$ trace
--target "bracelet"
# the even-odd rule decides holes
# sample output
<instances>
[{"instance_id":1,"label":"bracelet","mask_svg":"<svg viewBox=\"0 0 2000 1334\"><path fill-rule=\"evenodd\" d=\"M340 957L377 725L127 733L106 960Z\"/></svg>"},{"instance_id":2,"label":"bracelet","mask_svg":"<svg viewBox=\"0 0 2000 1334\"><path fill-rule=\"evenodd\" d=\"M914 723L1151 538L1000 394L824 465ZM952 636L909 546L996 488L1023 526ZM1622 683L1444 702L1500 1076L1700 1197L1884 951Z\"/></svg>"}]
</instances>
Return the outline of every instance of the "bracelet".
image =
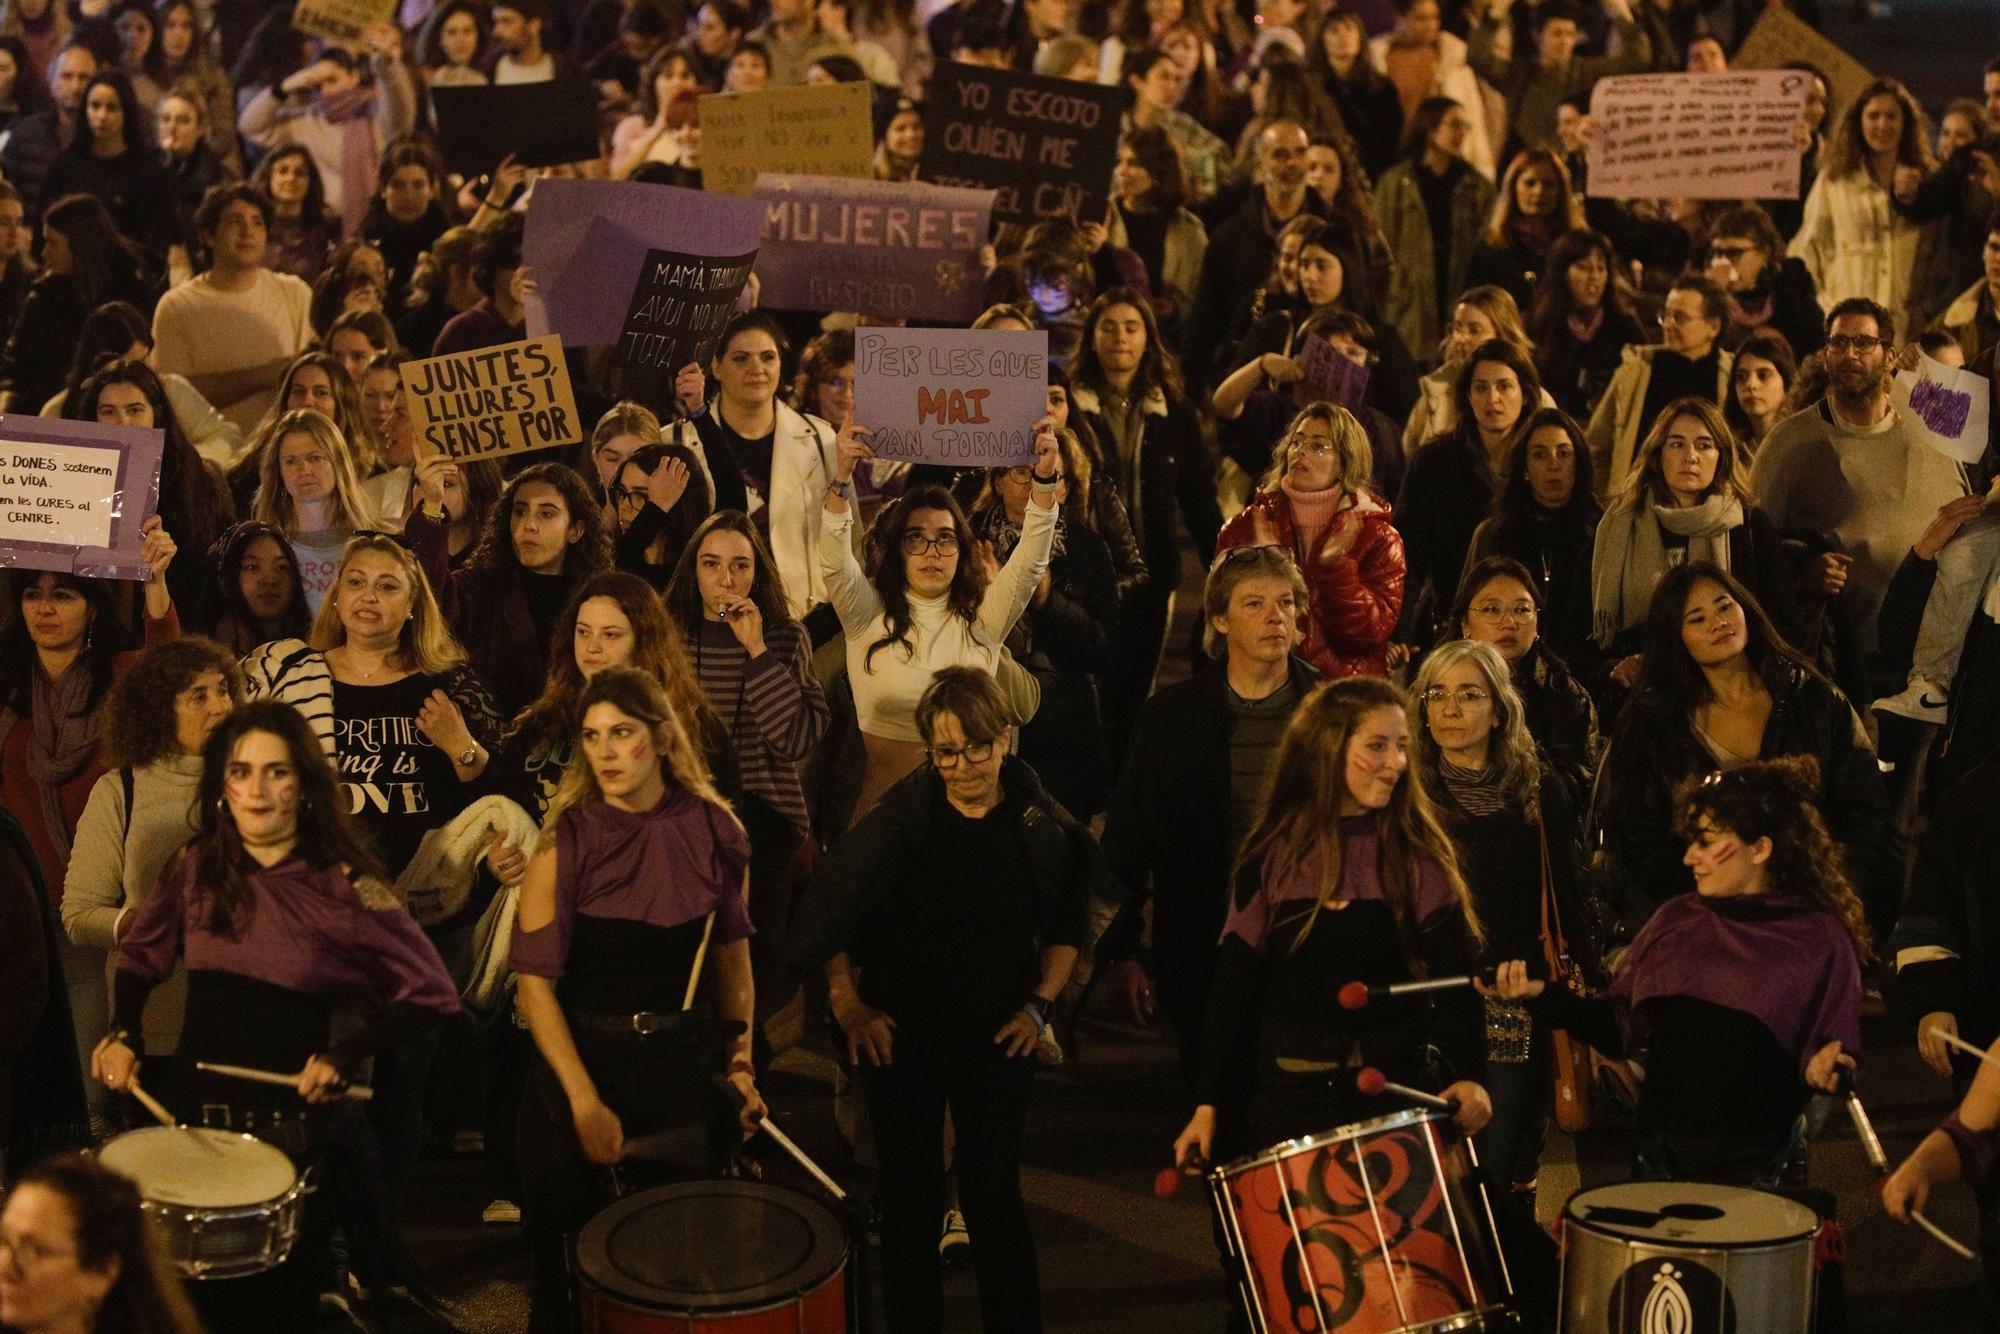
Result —
<instances>
[{"instance_id":1,"label":"bracelet","mask_svg":"<svg viewBox=\"0 0 2000 1334\"><path fill-rule=\"evenodd\" d=\"M1031 480L1035 485L1046 486L1054 486L1062 480L1063 473L1059 471L1047 478L1038 473L1031 473Z\"/></svg>"},{"instance_id":2,"label":"bracelet","mask_svg":"<svg viewBox=\"0 0 2000 1334\"><path fill-rule=\"evenodd\" d=\"M1024 1002L1020 1008L1020 1013L1027 1016L1035 1024L1038 1038L1046 1032L1048 1025L1048 1020L1033 1004Z\"/></svg>"}]
</instances>

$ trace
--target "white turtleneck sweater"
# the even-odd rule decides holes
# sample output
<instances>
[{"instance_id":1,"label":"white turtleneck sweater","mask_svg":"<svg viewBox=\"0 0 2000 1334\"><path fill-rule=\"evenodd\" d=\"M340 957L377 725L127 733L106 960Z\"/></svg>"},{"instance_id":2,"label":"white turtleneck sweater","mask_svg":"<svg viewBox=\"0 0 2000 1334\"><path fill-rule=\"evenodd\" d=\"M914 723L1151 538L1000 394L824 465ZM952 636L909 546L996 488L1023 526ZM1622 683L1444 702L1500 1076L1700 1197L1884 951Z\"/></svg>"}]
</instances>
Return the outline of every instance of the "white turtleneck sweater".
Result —
<instances>
[{"instance_id":1,"label":"white turtleneck sweater","mask_svg":"<svg viewBox=\"0 0 2000 1334\"><path fill-rule=\"evenodd\" d=\"M1056 510L1027 506L1020 540L984 596L973 624L951 614L945 597L909 596L910 622L905 644L890 644L878 650L868 664L868 647L887 634L883 603L855 557L850 536L854 515L823 514L819 537L819 558L829 597L845 632L847 664L862 733L921 746L924 742L913 721L916 703L938 669L956 666L980 667L998 677L1004 639L1026 608L1048 564L1054 537ZM960 561L971 559L971 552L960 550Z\"/></svg>"}]
</instances>

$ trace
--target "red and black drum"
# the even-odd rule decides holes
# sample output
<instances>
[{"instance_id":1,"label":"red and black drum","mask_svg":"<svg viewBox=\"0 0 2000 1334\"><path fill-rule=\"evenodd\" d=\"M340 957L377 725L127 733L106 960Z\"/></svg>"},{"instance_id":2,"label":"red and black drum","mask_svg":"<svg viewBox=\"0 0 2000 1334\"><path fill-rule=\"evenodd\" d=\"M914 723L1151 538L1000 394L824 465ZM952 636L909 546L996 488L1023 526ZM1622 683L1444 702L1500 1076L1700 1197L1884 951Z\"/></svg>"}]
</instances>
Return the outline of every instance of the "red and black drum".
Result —
<instances>
[{"instance_id":1,"label":"red and black drum","mask_svg":"<svg viewBox=\"0 0 2000 1334\"><path fill-rule=\"evenodd\" d=\"M1243 1304L1258 1334L1431 1334L1498 1327L1510 1291L1486 1198L1476 1179L1470 1150L1442 1112L1411 1110L1289 1141L1214 1170L1210 1181L1233 1256L1240 1267Z\"/></svg>"},{"instance_id":2,"label":"red and black drum","mask_svg":"<svg viewBox=\"0 0 2000 1334\"><path fill-rule=\"evenodd\" d=\"M577 1235L576 1260L583 1334L847 1334L851 1326L848 1235L839 1218L829 1207L799 1192L761 1182L720 1180L677 1184L630 1195L597 1214Z\"/></svg>"}]
</instances>

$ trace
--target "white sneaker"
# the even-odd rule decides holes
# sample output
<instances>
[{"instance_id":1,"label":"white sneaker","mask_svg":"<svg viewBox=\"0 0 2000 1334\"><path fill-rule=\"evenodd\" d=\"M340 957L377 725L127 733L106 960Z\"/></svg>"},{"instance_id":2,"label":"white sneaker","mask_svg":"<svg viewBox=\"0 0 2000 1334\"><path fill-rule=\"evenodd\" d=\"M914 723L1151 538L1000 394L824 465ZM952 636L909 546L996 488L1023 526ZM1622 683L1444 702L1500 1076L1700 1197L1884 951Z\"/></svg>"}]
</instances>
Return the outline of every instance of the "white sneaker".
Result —
<instances>
[{"instance_id":1,"label":"white sneaker","mask_svg":"<svg viewBox=\"0 0 2000 1334\"><path fill-rule=\"evenodd\" d=\"M514 1202L503 1199L495 1199L486 1206L481 1215L481 1222L487 1224L517 1224L521 1222L522 1215L519 1206Z\"/></svg>"},{"instance_id":2,"label":"white sneaker","mask_svg":"<svg viewBox=\"0 0 2000 1334\"><path fill-rule=\"evenodd\" d=\"M970 1262L971 1242L962 1211L954 1208L946 1211L938 1247L940 1259L947 1266L958 1267Z\"/></svg>"},{"instance_id":3,"label":"white sneaker","mask_svg":"<svg viewBox=\"0 0 2000 1334\"><path fill-rule=\"evenodd\" d=\"M1905 689L1897 694L1875 700L1871 707L1874 712L1891 714L1907 718L1920 723L1943 725L1948 717L1949 693L1935 683L1919 677L1913 679Z\"/></svg>"}]
</instances>

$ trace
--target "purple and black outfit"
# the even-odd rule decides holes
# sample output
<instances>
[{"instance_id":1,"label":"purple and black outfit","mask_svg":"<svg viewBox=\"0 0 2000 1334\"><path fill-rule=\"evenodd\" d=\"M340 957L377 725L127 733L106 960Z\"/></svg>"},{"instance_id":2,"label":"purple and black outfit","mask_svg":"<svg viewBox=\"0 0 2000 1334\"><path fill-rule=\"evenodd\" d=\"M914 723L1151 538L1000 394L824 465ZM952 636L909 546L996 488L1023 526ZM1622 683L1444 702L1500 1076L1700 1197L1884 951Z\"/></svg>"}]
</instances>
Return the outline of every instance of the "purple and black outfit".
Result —
<instances>
[{"instance_id":1,"label":"purple and black outfit","mask_svg":"<svg viewBox=\"0 0 2000 1334\"><path fill-rule=\"evenodd\" d=\"M219 1062L286 1072L298 1071L320 1053L350 1079L360 1075L365 1060L430 1030L459 1011L457 992L435 948L383 882L356 879L340 866L312 867L295 854L267 868L246 861L240 871L245 895L227 935L212 924L198 855L186 856L166 873L159 888L138 908L120 950L114 985L113 1028L140 1034L146 997L184 958L189 981L179 1069L166 1099L183 1121L243 1130L278 1145L304 1170L314 1164L355 1103L307 1105L290 1089L246 1083L196 1071L195 1062ZM299 1240L286 1263L255 1277L190 1286L212 1329L309 1327L330 1259L331 1195L324 1189L309 1198ZM334 1037L336 1010L360 1012L366 1020Z\"/></svg>"},{"instance_id":2,"label":"purple and black outfit","mask_svg":"<svg viewBox=\"0 0 2000 1334\"><path fill-rule=\"evenodd\" d=\"M653 809L632 813L591 797L564 812L556 823L557 868L555 918L533 931L516 924L510 958L515 973L551 980L577 1049L603 1103L619 1117L627 1140L653 1135L668 1176L700 1176L717 1164L709 1127L718 1117L709 1078L722 1070L728 1034L704 1015L682 1013L690 977L699 964L705 931L711 953L752 933L743 887L751 847L741 827L725 808L687 792L670 790ZM518 1133L524 1212L535 1269L530 1331L566 1331L576 1306L568 1290L567 1241L613 1194L610 1180L584 1157L567 1098L552 1068L537 1052L522 1105Z\"/></svg>"}]
</instances>

